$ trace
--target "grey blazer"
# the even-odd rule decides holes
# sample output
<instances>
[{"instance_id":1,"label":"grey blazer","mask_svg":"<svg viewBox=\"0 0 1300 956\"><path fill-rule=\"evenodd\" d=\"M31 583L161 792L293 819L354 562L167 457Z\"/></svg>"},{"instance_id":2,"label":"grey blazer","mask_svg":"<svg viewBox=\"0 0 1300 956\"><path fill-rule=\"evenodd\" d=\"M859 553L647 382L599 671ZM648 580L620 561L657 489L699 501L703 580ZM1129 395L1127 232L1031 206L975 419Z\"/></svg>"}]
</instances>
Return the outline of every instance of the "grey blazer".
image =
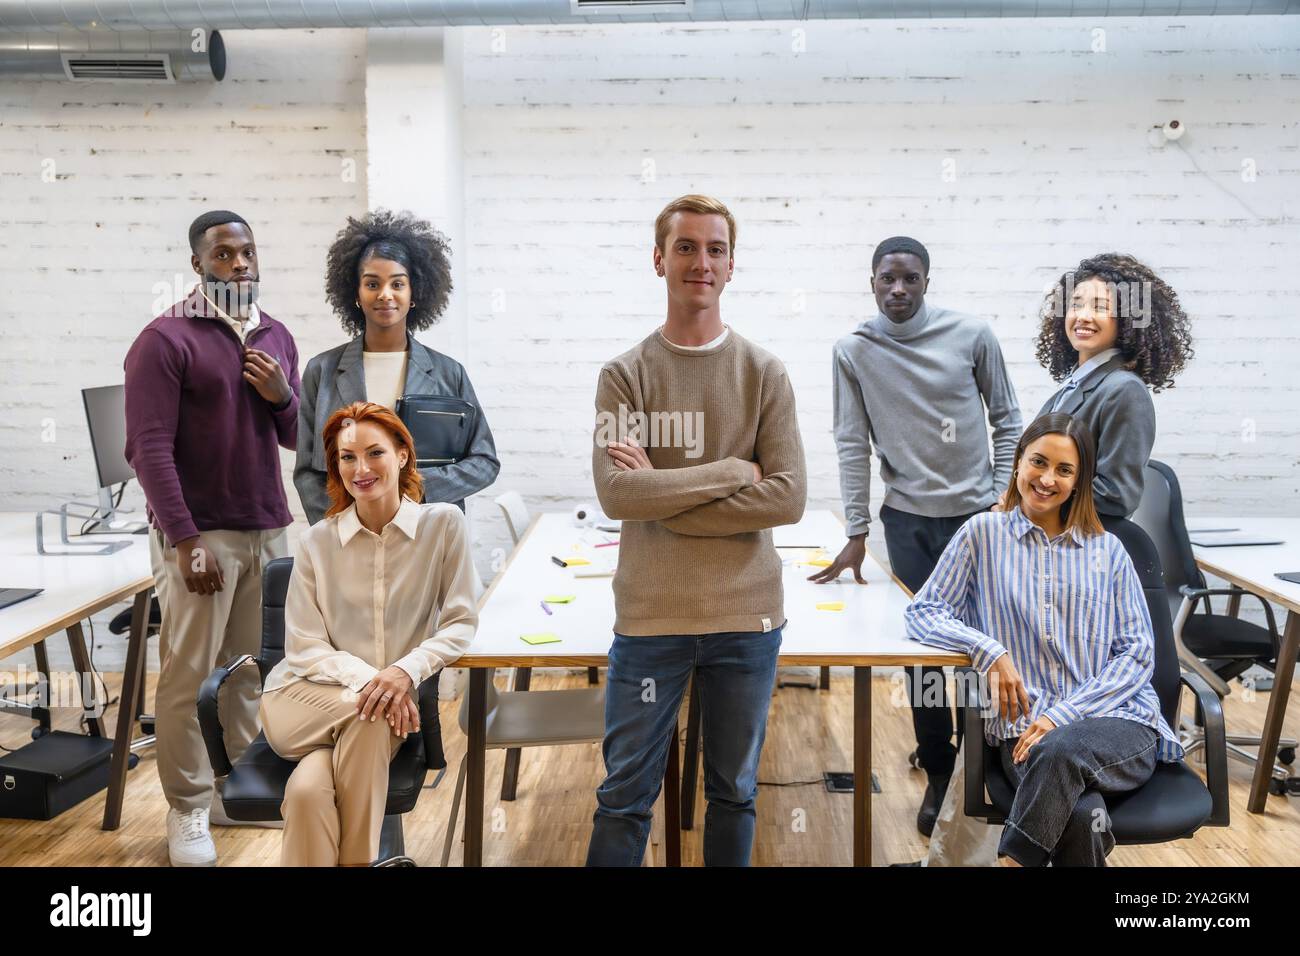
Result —
<instances>
[{"instance_id":1,"label":"grey blazer","mask_svg":"<svg viewBox=\"0 0 1300 956\"><path fill-rule=\"evenodd\" d=\"M310 524L320 521L329 507L324 450L320 437L330 415L339 408L356 401L366 401L362 335L349 342L311 358L302 377L294 482ZM486 416L462 364L421 344L408 332L408 360L403 394L443 395L461 398L478 406L477 424L467 457L453 465L435 466L419 469L424 482L424 502L450 502L464 508L464 499L491 485L501 469Z\"/></svg>"},{"instance_id":2,"label":"grey blazer","mask_svg":"<svg viewBox=\"0 0 1300 956\"><path fill-rule=\"evenodd\" d=\"M1126 517L1138 508L1144 485L1144 470L1153 448L1156 429L1154 404L1147 387L1137 375L1125 368L1123 358L1118 355L1090 373L1066 398L1059 411L1084 421L1092 433L1097 447L1097 466L1093 486L1095 504L1099 514ZM1058 390L1039 411L1040 416L1049 413L1062 391Z\"/></svg>"}]
</instances>

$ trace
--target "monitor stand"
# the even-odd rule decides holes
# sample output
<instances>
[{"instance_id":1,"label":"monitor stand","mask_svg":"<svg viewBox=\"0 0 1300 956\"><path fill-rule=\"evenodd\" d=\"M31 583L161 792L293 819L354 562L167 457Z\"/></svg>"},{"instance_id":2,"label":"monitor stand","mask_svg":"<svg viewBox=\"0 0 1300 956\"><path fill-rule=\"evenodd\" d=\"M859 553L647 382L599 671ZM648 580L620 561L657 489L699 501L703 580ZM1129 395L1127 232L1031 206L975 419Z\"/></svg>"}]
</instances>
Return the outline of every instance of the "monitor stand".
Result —
<instances>
[{"instance_id":1,"label":"monitor stand","mask_svg":"<svg viewBox=\"0 0 1300 956\"><path fill-rule=\"evenodd\" d=\"M130 512L134 509L114 508L110 489L100 488L98 502L75 500L63 503L57 511L49 510L36 514L36 534L37 552L41 555L105 555L112 554L130 547L131 541L121 540L99 543L71 540L68 529L69 518L83 522L90 520L109 525L107 530L93 531L81 536L132 534L148 526L142 522L124 522L119 519L117 525L112 524L115 516ZM60 536L62 544L67 550L52 551L45 549L44 518L46 514L59 516Z\"/></svg>"}]
</instances>

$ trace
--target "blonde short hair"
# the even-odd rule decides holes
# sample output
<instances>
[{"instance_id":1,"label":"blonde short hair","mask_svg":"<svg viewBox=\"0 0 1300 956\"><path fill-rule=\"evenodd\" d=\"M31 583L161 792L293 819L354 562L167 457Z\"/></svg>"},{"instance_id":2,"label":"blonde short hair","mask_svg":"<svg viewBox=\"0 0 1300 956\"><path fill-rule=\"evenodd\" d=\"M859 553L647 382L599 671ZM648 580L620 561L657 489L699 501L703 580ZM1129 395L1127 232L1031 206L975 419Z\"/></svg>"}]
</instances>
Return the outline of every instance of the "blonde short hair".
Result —
<instances>
[{"instance_id":1,"label":"blonde short hair","mask_svg":"<svg viewBox=\"0 0 1300 956\"><path fill-rule=\"evenodd\" d=\"M664 207L655 221L655 246L662 253L668 236L671 219L677 212L687 212L706 215L721 215L727 223L729 236L729 254L734 254L736 239L736 224L732 213L720 200L700 194L688 194L674 200Z\"/></svg>"}]
</instances>

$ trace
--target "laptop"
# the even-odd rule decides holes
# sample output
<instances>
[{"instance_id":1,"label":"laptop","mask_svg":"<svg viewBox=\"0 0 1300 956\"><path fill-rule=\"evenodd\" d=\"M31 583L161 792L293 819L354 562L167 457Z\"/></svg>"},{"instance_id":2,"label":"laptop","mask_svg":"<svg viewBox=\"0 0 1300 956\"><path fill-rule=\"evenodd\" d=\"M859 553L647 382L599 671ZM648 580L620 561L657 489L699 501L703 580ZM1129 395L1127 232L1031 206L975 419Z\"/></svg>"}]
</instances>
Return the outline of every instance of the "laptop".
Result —
<instances>
[{"instance_id":1,"label":"laptop","mask_svg":"<svg viewBox=\"0 0 1300 956\"><path fill-rule=\"evenodd\" d=\"M31 589L9 588L0 588L0 609L4 608L35 596L42 593L43 589L39 588Z\"/></svg>"},{"instance_id":2,"label":"laptop","mask_svg":"<svg viewBox=\"0 0 1300 956\"><path fill-rule=\"evenodd\" d=\"M1227 531L1223 532L1202 532L1188 534L1192 544L1202 547L1227 547L1277 545L1285 544L1284 540L1266 535L1239 531Z\"/></svg>"}]
</instances>

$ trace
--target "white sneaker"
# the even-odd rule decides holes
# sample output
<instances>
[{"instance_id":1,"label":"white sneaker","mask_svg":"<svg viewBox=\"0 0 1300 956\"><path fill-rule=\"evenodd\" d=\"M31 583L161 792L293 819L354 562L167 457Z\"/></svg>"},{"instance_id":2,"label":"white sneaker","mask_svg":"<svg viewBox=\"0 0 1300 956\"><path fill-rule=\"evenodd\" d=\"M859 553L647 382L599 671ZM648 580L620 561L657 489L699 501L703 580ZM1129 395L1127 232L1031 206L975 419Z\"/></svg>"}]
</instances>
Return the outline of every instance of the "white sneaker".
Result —
<instances>
[{"instance_id":1,"label":"white sneaker","mask_svg":"<svg viewBox=\"0 0 1300 956\"><path fill-rule=\"evenodd\" d=\"M168 851L171 865L175 867L215 866L217 859L216 848L209 832L209 811L203 808L187 812L169 808L167 820Z\"/></svg>"}]
</instances>

